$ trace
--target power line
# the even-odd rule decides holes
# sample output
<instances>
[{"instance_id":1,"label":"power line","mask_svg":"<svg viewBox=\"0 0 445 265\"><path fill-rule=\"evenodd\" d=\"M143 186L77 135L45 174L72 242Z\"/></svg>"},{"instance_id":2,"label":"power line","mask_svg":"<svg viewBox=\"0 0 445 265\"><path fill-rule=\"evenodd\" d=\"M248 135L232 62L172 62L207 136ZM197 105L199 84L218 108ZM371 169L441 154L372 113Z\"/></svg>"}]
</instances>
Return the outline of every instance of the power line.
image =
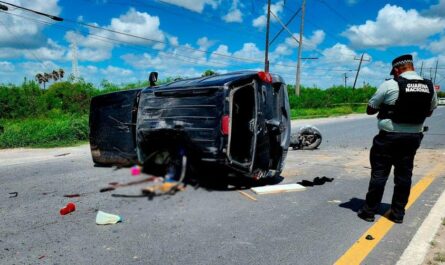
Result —
<instances>
[{"instance_id":1,"label":"power line","mask_svg":"<svg viewBox=\"0 0 445 265\"><path fill-rule=\"evenodd\" d=\"M349 19L344 16L333 7L330 5L324 0L317 0L320 2L324 5L335 14L347 23L350 24L354 24ZM369 40L373 40L372 39L369 35L365 34L362 31L362 36ZM392 56L396 56L396 54L389 50L387 50L384 52L391 54Z\"/></svg>"},{"instance_id":2,"label":"power line","mask_svg":"<svg viewBox=\"0 0 445 265\"><path fill-rule=\"evenodd\" d=\"M145 49L138 49L135 47L140 47L132 43L103 36L91 33L88 33L92 39L94 39L105 42L115 44L123 44L128 45L128 47L135 49L133 50L148 51ZM74 29L76 28L63 26L59 24L51 23L44 21L16 14L8 13L9 14L15 16L16 16L39 23L45 24L50 26L54 26L58 28L62 28L68 30L76 30ZM162 52L169 55L172 55L172 57L176 57L180 56L187 59L199 60L201 58L197 58L187 57L187 56L174 53L165 51ZM190 63L199 63L199 62L187 60L183 60L183 59L179 57L177 59ZM229 64L224 65L218 62L215 63L224 66L229 66ZM207 66L214 66L212 62L212 65L208 64ZM156 50L157 49L151 48L152 50Z\"/></svg>"},{"instance_id":3,"label":"power line","mask_svg":"<svg viewBox=\"0 0 445 265\"><path fill-rule=\"evenodd\" d=\"M189 13L183 12L177 12L170 9L168 10L160 6L144 2L134 0L130 3L135 6L152 8L160 10L170 14L178 15L182 18L186 18L186 19L200 22L202 25L202 21L206 21L204 25L212 26L218 29L224 28L223 29L231 31L245 34L259 37L264 35L259 32L250 30L241 23L235 28L228 27L220 23L215 23L222 18L215 16L210 16L207 14L203 15L202 13L199 17L188 16ZM127 3L119 2L107 0L104 4L108 4L128 7L130 5ZM94 0L82 0L85 2L94 3ZM162 3L168 4L162 1L158 1ZM256 40L258 38L253 38Z\"/></svg>"},{"instance_id":4,"label":"power line","mask_svg":"<svg viewBox=\"0 0 445 265\"><path fill-rule=\"evenodd\" d=\"M213 52L200 50L198 49L176 45L177 46L171 45L180 49L189 49L205 53L219 56L223 56L230 59L235 59L238 61L261 63L261 61L251 59L235 57L236 56L225 55ZM30 18L28 17L15 14L8 12L4 12L10 15L17 16L22 18L31 20L48 25L53 25L57 27L72 29L72 28L60 26L60 24L49 23L49 22ZM85 23L78 22L71 20L65 20L78 24L84 24L87 28L92 26L97 29L102 29L106 31L111 31L117 34L122 34L132 36L134 35L106 29ZM96 34L88 33L91 35L95 36L99 38L108 39L118 43L123 43L129 45L134 45L133 43L121 41L122 40L116 40L108 37L102 36ZM318 68L311 68L315 70L338 71L348 71L350 70L340 69ZM293 68L296 66L282 63L273 63L273 65ZM202 60L199 58L190 58L188 59L197 60L201 60L202 61L195 62L186 61L186 62L203 64ZM218 63L215 59L210 63L206 65L214 66L215 62L217 65ZM138 36L134 36L136 38L140 38L145 39L152 42L152 39L145 38ZM159 43L168 44L167 42L158 41ZM171 54L176 56L179 54ZM222 66L230 66L226 64ZM163 51L165 53L169 52ZM179 56L186 57L181 55Z\"/></svg>"}]
</instances>

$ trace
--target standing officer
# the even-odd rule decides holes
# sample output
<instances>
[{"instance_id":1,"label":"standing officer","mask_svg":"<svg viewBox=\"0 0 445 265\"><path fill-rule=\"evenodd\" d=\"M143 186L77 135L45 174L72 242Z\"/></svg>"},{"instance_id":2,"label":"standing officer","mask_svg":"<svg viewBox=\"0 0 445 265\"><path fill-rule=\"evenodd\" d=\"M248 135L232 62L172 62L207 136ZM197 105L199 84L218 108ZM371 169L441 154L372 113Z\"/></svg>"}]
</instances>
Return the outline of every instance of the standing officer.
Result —
<instances>
[{"instance_id":1,"label":"standing officer","mask_svg":"<svg viewBox=\"0 0 445 265\"><path fill-rule=\"evenodd\" d=\"M393 60L391 74L395 78L384 82L370 100L367 109L367 114L372 115L378 112L378 127L380 131L374 138L370 153L371 177L365 203L358 212L358 216L366 221L371 222L375 220L374 215L378 211L384 192L384 188L392 166L394 166L394 188L389 219L396 223L402 223L410 191L414 157L423 137L423 124L426 118L430 116L437 105L437 97L432 82L421 77L414 70L412 55L403 55Z\"/></svg>"}]
</instances>

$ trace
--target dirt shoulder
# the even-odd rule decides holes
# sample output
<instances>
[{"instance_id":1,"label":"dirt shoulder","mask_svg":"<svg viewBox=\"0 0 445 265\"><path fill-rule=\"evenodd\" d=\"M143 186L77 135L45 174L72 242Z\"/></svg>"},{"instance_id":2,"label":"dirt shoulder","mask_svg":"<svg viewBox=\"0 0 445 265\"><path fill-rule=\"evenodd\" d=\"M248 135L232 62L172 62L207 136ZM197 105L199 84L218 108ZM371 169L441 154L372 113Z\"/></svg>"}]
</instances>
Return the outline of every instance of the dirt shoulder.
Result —
<instances>
[{"instance_id":1,"label":"dirt shoulder","mask_svg":"<svg viewBox=\"0 0 445 265\"><path fill-rule=\"evenodd\" d=\"M430 242L430 248L422 264L425 265L434 265L445 264L445 219L442 219L441 225L440 226L436 234L434 239Z\"/></svg>"}]
</instances>

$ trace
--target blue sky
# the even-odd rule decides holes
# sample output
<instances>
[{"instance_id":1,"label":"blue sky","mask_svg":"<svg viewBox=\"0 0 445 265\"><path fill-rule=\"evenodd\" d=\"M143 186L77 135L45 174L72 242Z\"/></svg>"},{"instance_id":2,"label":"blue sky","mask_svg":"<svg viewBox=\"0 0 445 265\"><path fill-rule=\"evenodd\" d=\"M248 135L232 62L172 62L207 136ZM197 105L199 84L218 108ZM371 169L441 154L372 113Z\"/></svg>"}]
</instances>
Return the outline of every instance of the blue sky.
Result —
<instances>
[{"instance_id":1,"label":"blue sky","mask_svg":"<svg viewBox=\"0 0 445 265\"><path fill-rule=\"evenodd\" d=\"M24 76L31 80L38 72L50 72L55 69L63 68L68 74L72 72L72 44L76 42L80 75L87 81L99 84L104 79L121 84L146 79L150 71L158 71L161 79L167 77L190 77L199 76L208 68L220 73L245 69L261 70L264 66L266 0L104 0L7 0L7 2L63 17L66 21L56 22L44 17L10 7L8 12L0 12L0 83L22 83ZM344 84L344 74L348 75L347 84L352 85L361 54L366 54L357 84L361 86L365 82L376 86L389 77L390 63L394 57L407 53L414 54L416 67L419 72L423 61L423 73L427 78L434 77L434 71L429 71L439 62L436 82L445 86L445 0L374 1L358 0L307 0L302 57L315 57L319 59L303 61L301 83L306 86L327 87ZM297 44L288 32L284 31L270 47L270 71L282 75L288 83L295 83ZM272 11L285 23L301 5L301 1L272 0ZM288 27L298 37L300 25L300 13ZM272 17L271 38L280 30L280 24ZM98 28L87 27L86 23Z\"/></svg>"}]
</instances>

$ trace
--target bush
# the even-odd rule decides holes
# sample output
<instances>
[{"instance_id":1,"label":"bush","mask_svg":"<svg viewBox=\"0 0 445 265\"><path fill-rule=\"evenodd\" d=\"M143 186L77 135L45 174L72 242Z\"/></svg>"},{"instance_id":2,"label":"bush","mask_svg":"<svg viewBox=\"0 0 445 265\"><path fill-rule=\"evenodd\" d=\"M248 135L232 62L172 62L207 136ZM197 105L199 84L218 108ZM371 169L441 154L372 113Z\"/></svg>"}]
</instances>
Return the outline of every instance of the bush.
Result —
<instances>
[{"instance_id":1,"label":"bush","mask_svg":"<svg viewBox=\"0 0 445 265\"><path fill-rule=\"evenodd\" d=\"M96 93L95 89L91 83L79 82L73 83L65 81L67 82L60 82L52 84L44 94L45 101L47 105L47 110L60 109L63 113L80 114L84 114L88 113L91 99Z\"/></svg>"},{"instance_id":2,"label":"bush","mask_svg":"<svg viewBox=\"0 0 445 265\"><path fill-rule=\"evenodd\" d=\"M67 115L49 118L33 118L13 120L6 120L0 121L0 125L4 128L4 132L0 136L0 148L27 147L27 146L36 147L50 147L70 145L82 141L88 140L89 127L88 126L88 116L84 115L80 116L76 115L71 116Z\"/></svg>"},{"instance_id":3,"label":"bush","mask_svg":"<svg viewBox=\"0 0 445 265\"><path fill-rule=\"evenodd\" d=\"M367 86L363 88L358 88L354 90L342 86L334 87L324 90L316 88L309 88L301 87L300 92L300 97L296 97L294 86L288 85L289 102L292 109L321 108L328 108L337 107L340 105L354 105L367 103L375 92L376 88Z\"/></svg>"},{"instance_id":4,"label":"bush","mask_svg":"<svg viewBox=\"0 0 445 265\"><path fill-rule=\"evenodd\" d=\"M37 115L41 114L45 112L45 103L43 97L42 99L43 91L39 87L34 81L29 81L31 82L25 80L21 86L9 85L0 85L0 118L20 118Z\"/></svg>"}]
</instances>

